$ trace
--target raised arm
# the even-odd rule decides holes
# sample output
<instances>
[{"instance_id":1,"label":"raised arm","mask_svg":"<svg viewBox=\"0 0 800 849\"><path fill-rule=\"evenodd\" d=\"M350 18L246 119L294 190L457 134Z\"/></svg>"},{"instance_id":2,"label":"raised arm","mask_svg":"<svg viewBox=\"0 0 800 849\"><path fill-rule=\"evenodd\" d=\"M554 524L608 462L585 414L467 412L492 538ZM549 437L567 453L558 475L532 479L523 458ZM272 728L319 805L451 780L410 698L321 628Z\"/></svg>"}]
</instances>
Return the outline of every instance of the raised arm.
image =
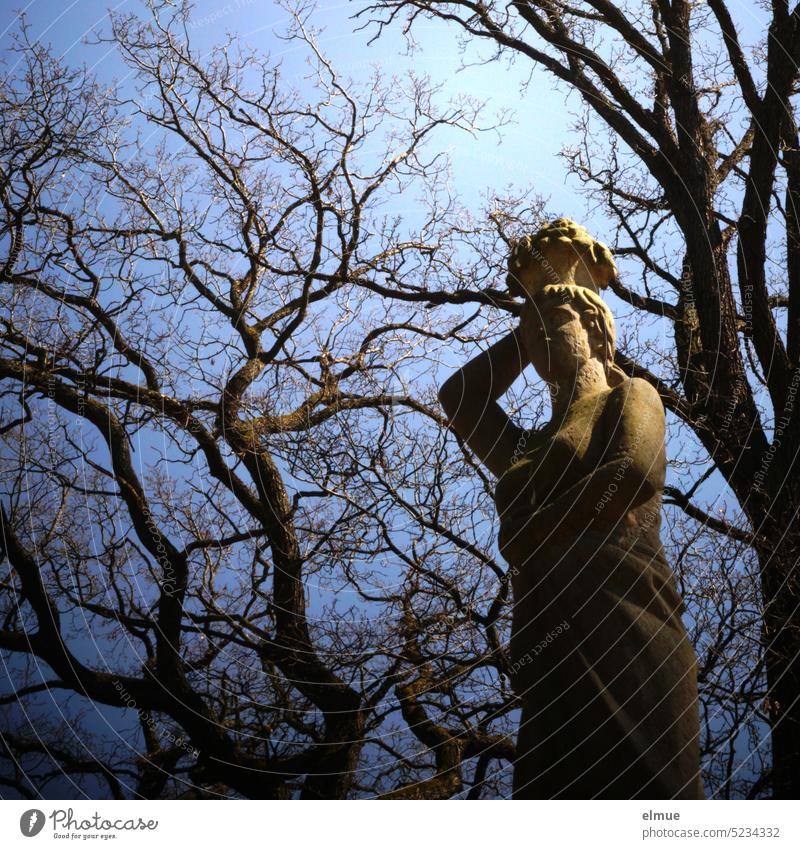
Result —
<instances>
[{"instance_id":1,"label":"raised arm","mask_svg":"<svg viewBox=\"0 0 800 849\"><path fill-rule=\"evenodd\" d=\"M475 357L445 381L439 392L439 399L452 427L497 478L506 471L523 431L510 420L497 401L510 387L529 362L518 328L482 353Z\"/></svg>"}]
</instances>

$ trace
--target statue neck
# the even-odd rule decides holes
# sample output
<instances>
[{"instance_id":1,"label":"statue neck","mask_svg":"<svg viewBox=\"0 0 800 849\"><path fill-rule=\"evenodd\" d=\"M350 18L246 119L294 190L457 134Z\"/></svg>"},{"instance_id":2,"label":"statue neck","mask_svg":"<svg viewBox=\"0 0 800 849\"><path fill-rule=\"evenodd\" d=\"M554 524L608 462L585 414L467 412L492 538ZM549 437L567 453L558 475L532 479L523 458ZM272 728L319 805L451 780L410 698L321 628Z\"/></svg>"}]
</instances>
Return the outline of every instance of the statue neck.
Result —
<instances>
[{"instance_id":1,"label":"statue neck","mask_svg":"<svg viewBox=\"0 0 800 849\"><path fill-rule=\"evenodd\" d=\"M557 378L555 382L549 384L550 388L552 412L552 421L560 424L564 419L571 405L577 401L609 389L604 364L599 360L593 357L578 367L577 372L570 377L565 376Z\"/></svg>"},{"instance_id":2,"label":"statue neck","mask_svg":"<svg viewBox=\"0 0 800 849\"><path fill-rule=\"evenodd\" d=\"M566 257L548 257L546 267L543 263L543 269L545 273L545 278L544 283L548 284L565 285L576 285L576 270L578 266L578 260L573 256Z\"/></svg>"}]
</instances>

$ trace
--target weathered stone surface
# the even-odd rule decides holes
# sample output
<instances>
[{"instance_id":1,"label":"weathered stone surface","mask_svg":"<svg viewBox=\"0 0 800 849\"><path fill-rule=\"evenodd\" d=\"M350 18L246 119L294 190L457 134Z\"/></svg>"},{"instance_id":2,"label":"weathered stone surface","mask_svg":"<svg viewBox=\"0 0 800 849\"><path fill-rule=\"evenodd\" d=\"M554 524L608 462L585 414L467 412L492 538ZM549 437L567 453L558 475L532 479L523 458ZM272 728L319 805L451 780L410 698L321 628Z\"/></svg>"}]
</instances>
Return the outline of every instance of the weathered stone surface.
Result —
<instances>
[{"instance_id":1,"label":"weathered stone surface","mask_svg":"<svg viewBox=\"0 0 800 849\"><path fill-rule=\"evenodd\" d=\"M617 272L609 252L574 223L561 219L540 233L517 243L509 263L511 289L526 296L519 329L467 364L444 384L439 395L452 424L499 480L496 489L501 552L510 565L514 603L511 650L513 683L523 705L514 776L514 798L703 798L698 749L699 727L695 655L681 620L682 602L660 541L661 503L665 475L664 410L656 390L644 380L627 378L614 364L615 319L597 291ZM531 435L514 425L495 402L529 362L550 388L553 414L549 424Z\"/></svg>"},{"instance_id":2,"label":"weathered stone surface","mask_svg":"<svg viewBox=\"0 0 800 849\"><path fill-rule=\"evenodd\" d=\"M511 655L515 689L523 703L513 790L516 798L700 798L695 656L680 617L682 603L659 539L661 496L664 478L663 417L659 399L647 384L626 380L617 386L572 403L561 425L532 436L529 451L501 477L496 490L502 549L511 566L514 603Z\"/></svg>"},{"instance_id":3,"label":"weathered stone surface","mask_svg":"<svg viewBox=\"0 0 800 849\"><path fill-rule=\"evenodd\" d=\"M618 271L610 251L604 244L592 238L586 229L567 218L560 218L550 223L534 234L521 238L514 243L509 257L507 282L512 293L522 296L533 296L545 285L580 285L596 292L607 287Z\"/></svg>"}]
</instances>

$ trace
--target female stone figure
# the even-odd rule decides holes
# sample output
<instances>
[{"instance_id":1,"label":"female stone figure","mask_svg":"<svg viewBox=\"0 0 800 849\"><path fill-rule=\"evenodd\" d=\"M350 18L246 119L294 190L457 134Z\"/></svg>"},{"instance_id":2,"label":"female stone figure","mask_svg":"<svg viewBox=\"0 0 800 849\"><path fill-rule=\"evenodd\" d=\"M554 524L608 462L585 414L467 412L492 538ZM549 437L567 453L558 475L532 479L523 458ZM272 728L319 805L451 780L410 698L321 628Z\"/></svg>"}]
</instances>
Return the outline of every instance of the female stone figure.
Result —
<instances>
[{"instance_id":1,"label":"female stone figure","mask_svg":"<svg viewBox=\"0 0 800 849\"><path fill-rule=\"evenodd\" d=\"M522 707L514 776L514 798L564 798L703 798L699 771L696 660L680 617L682 603L660 542L661 499L665 474L664 411L656 390L644 380L627 378L613 363L615 332L612 314L596 291L616 272L609 251L572 222L561 219L517 245L509 261L511 289L526 296L518 328L455 373L442 387L439 396L451 424L497 478L496 503L500 519L500 550L510 567L514 601L511 642L512 681ZM552 419L543 429L529 434L512 423L497 402L529 362L551 389Z\"/></svg>"}]
</instances>

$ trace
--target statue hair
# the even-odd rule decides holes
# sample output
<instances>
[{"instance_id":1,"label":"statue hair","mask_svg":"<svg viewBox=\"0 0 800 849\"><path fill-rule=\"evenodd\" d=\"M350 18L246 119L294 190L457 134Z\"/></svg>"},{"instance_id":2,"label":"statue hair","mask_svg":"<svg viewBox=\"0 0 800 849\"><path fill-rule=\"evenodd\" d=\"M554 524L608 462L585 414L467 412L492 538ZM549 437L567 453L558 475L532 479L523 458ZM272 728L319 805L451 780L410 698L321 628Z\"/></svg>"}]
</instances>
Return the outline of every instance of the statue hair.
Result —
<instances>
[{"instance_id":1,"label":"statue hair","mask_svg":"<svg viewBox=\"0 0 800 849\"><path fill-rule=\"evenodd\" d=\"M568 245L575 251L576 257L582 260L587 267L597 270L601 286L606 286L618 273L610 250L606 245L592 237L586 228L567 218L558 218L544 226L535 233L526 235L512 242L508 262L507 287L514 296L522 296L526 294L519 282L520 273L533 264L537 264L547 268L547 251L556 241ZM556 286L560 281L556 278L551 281Z\"/></svg>"}]
</instances>

